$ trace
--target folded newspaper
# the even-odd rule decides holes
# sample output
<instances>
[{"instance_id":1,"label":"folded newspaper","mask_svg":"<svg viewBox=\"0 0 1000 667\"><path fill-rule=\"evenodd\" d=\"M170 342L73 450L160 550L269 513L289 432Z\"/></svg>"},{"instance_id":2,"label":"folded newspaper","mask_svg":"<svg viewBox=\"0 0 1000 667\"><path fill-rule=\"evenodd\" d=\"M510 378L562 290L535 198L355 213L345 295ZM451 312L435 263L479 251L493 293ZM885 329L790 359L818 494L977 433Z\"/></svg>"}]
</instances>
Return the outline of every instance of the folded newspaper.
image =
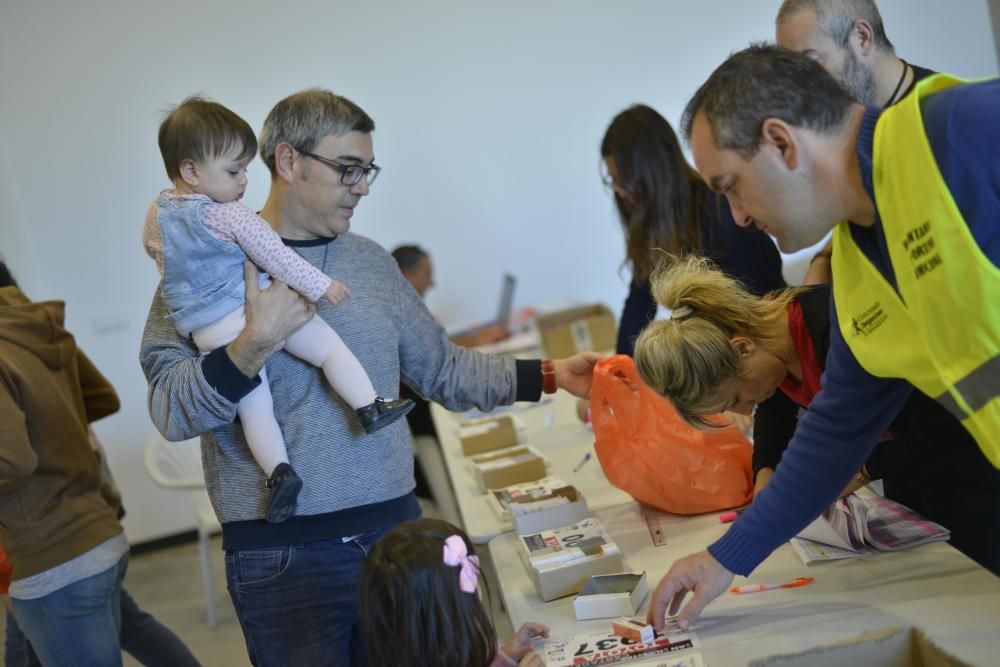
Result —
<instances>
[{"instance_id":1,"label":"folded newspaper","mask_svg":"<svg viewBox=\"0 0 1000 667\"><path fill-rule=\"evenodd\" d=\"M837 501L819 517L791 540L792 546L805 563L850 558L881 551L893 551L911 548L931 542L947 540L951 534L949 530L922 517L903 505L870 493L852 494Z\"/></svg>"},{"instance_id":2,"label":"folded newspaper","mask_svg":"<svg viewBox=\"0 0 1000 667\"><path fill-rule=\"evenodd\" d=\"M672 667L705 667L700 653L691 652L701 645L695 633L680 631L674 619L670 619L662 634L657 634L651 642L636 641L621 637L610 631L581 634L567 639L548 641L539 651L547 667L592 667L600 665L611 665L626 664L630 667L665 665Z\"/></svg>"}]
</instances>

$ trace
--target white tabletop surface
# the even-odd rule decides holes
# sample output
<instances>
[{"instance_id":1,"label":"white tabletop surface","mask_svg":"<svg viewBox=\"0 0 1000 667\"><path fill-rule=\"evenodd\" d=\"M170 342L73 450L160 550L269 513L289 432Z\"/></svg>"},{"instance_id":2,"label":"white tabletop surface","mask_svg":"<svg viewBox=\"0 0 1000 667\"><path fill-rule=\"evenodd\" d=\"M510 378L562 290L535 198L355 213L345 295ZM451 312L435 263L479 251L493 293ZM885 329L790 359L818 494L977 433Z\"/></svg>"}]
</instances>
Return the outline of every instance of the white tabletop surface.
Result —
<instances>
[{"instance_id":1,"label":"white tabletop surface","mask_svg":"<svg viewBox=\"0 0 1000 667\"><path fill-rule=\"evenodd\" d=\"M593 450L594 437L592 431L578 420L575 413L576 398L561 390L552 396L543 397L542 403L519 403L495 413L516 415L526 426L520 433L521 442L532 445L550 461L549 475L557 476L578 489L585 496L591 512L632 501L631 497L608 483ZM465 418L463 414L450 412L437 404L432 404L432 414L465 529L473 543L484 544L504 532L511 530L510 522L502 523L487 503L487 496L481 492L469 467L467 457L463 456L458 436L459 424ZM573 472L588 451L592 456L577 472Z\"/></svg>"},{"instance_id":2,"label":"white tabletop surface","mask_svg":"<svg viewBox=\"0 0 1000 667\"><path fill-rule=\"evenodd\" d=\"M751 660L779 653L795 652L848 639L866 631L897 626L917 626L952 655L973 665L1000 665L1000 580L945 543L935 543L915 549L805 566L787 543L775 552L746 580L738 576L733 583L786 581L801 576L815 576L816 582L810 586L744 595L725 594L708 606L694 627L702 643L700 651L708 666L745 665ZM624 554L627 569L646 571L651 592L674 560L704 548L727 530L716 515L685 517L654 513L661 520L668 543L654 548L642 510L631 502L595 513L607 527ZM516 536L508 532L491 542L489 549L498 574L501 591L514 628L529 620L549 624L554 639L610 628L610 620L575 621L571 596L545 604L538 596L516 552ZM650 601L648 597L639 613L644 617Z\"/></svg>"}]
</instances>

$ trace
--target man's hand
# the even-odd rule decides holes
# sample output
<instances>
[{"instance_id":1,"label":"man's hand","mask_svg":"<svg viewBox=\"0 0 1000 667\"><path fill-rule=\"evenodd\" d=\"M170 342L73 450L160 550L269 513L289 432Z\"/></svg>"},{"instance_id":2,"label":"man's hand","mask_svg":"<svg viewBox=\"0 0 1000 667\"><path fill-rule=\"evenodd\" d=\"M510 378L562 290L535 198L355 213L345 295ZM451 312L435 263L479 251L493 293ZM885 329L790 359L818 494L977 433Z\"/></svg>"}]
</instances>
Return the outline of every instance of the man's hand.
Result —
<instances>
[{"instance_id":1,"label":"man's hand","mask_svg":"<svg viewBox=\"0 0 1000 667\"><path fill-rule=\"evenodd\" d=\"M734 576L719 563L705 550L674 562L667 574L662 578L653 594L647 615L647 622L652 623L658 632L663 630L665 617L669 604L669 615L676 615L687 594L693 593L691 600L682 608L677 624L684 630L689 629L708 603L723 593L729 588Z\"/></svg>"},{"instance_id":2,"label":"man's hand","mask_svg":"<svg viewBox=\"0 0 1000 667\"><path fill-rule=\"evenodd\" d=\"M348 287L342 282L332 279L330 285L324 295L325 298L335 307L350 297L351 293Z\"/></svg>"},{"instance_id":3,"label":"man's hand","mask_svg":"<svg viewBox=\"0 0 1000 667\"><path fill-rule=\"evenodd\" d=\"M584 352L569 358L553 361L557 386L580 398L589 398L594 365L603 359L602 355L592 352Z\"/></svg>"},{"instance_id":4,"label":"man's hand","mask_svg":"<svg viewBox=\"0 0 1000 667\"><path fill-rule=\"evenodd\" d=\"M500 648L506 656L520 665L543 665L538 656L532 653L533 647L530 641L536 637L549 637L550 629L542 623L525 623L518 630L510 641L503 644ZM531 660L532 656L538 659L537 663Z\"/></svg>"},{"instance_id":5,"label":"man's hand","mask_svg":"<svg viewBox=\"0 0 1000 667\"><path fill-rule=\"evenodd\" d=\"M853 478L841 492L837 498L843 498L855 492L868 485L872 481L865 474L864 470L862 470Z\"/></svg>"},{"instance_id":6,"label":"man's hand","mask_svg":"<svg viewBox=\"0 0 1000 667\"><path fill-rule=\"evenodd\" d=\"M245 310L246 324L243 330L227 347L228 354L239 370L248 377L256 376L269 355L288 337L304 325L315 314L315 307L296 292L283 283L275 281L268 288L260 290L257 268L249 261L244 263L244 272L246 296Z\"/></svg>"},{"instance_id":7,"label":"man's hand","mask_svg":"<svg viewBox=\"0 0 1000 667\"><path fill-rule=\"evenodd\" d=\"M590 401L587 399L579 399L576 404L576 414L579 420L584 423L588 423L590 420L589 416L590 406Z\"/></svg>"}]
</instances>

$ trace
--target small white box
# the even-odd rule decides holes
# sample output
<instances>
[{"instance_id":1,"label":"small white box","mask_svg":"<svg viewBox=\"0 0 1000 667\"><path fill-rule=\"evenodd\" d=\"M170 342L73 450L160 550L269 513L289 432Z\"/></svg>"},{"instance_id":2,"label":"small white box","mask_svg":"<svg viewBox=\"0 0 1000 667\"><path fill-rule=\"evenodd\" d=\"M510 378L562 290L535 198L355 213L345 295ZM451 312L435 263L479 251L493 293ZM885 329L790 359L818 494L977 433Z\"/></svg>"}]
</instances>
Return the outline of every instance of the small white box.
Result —
<instances>
[{"instance_id":1,"label":"small white box","mask_svg":"<svg viewBox=\"0 0 1000 667\"><path fill-rule=\"evenodd\" d=\"M585 620L623 616L631 616L637 613L649 592L645 572L637 573L633 572L598 575L591 577L574 601L574 608L577 620Z\"/></svg>"}]
</instances>

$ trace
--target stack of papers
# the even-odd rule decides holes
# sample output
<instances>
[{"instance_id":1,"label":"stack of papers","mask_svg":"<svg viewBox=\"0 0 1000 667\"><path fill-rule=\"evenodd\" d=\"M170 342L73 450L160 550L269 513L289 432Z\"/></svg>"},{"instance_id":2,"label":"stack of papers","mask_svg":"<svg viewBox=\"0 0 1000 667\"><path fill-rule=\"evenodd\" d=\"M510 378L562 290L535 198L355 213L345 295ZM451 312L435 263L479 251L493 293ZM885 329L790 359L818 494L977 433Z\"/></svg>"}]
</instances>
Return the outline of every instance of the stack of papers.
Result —
<instances>
[{"instance_id":1,"label":"stack of papers","mask_svg":"<svg viewBox=\"0 0 1000 667\"><path fill-rule=\"evenodd\" d=\"M791 541L793 547L805 563L850 558L881 551L893 551L911 548L931 542L947 540L951 532L936 523L927 520L908 508L885 498L869 494L862 496L853 494L839 500Z\"/></svg>"}]
</instances>

